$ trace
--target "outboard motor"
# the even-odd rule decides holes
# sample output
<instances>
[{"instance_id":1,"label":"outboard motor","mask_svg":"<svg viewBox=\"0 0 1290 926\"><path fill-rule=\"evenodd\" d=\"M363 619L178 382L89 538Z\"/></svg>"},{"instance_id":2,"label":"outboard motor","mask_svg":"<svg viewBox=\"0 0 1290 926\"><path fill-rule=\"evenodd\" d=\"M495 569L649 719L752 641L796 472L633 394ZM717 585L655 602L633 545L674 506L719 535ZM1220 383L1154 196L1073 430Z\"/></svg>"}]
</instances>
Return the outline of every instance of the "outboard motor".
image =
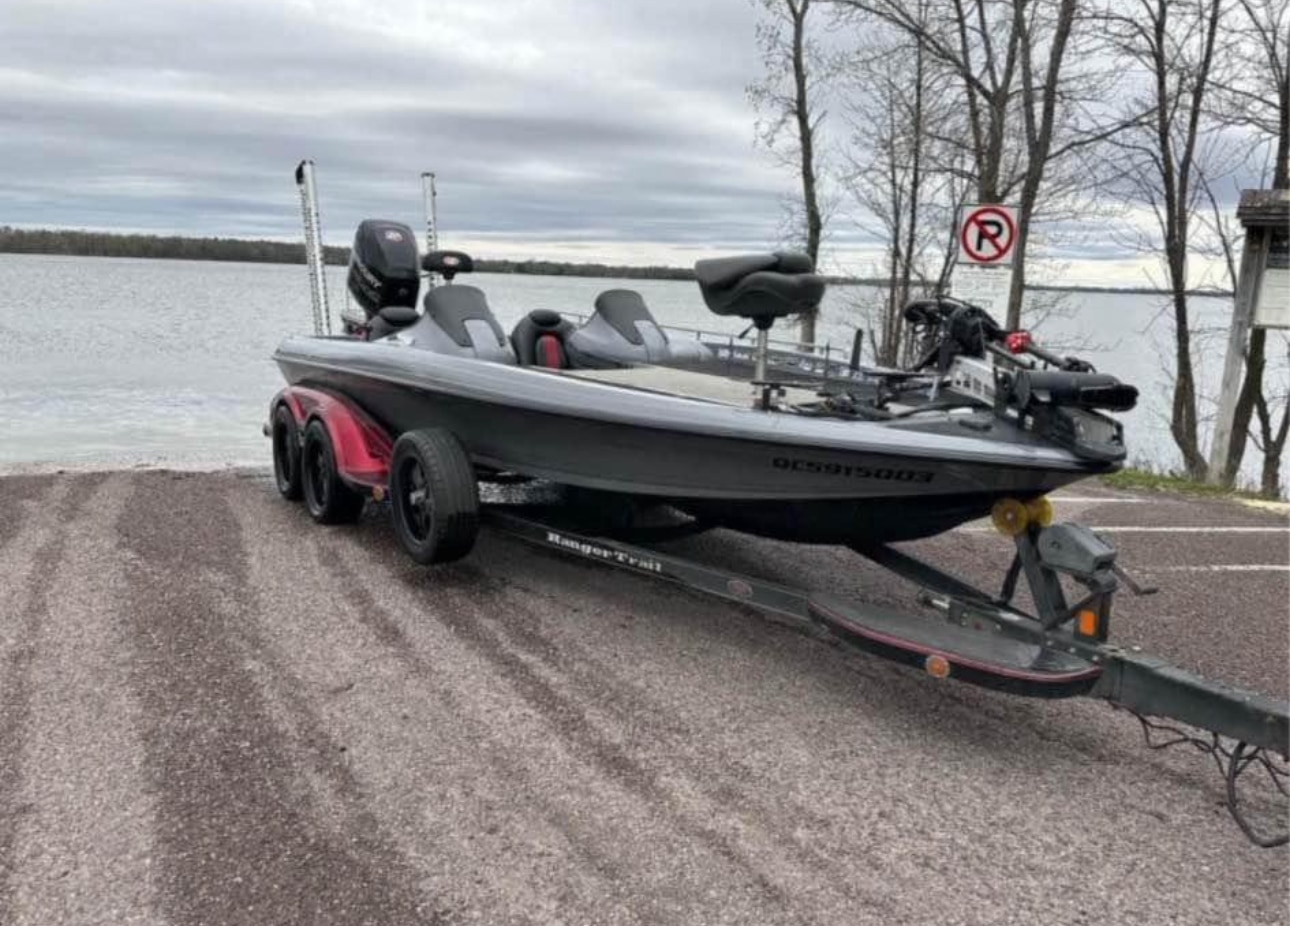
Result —
<instances>
[{"instance_id":1,"label":"outboard motor","mask_svg":"<svg viewBox=\"0 0 1290 926\"><path fill-rule=\"evenodd\" d=\"M353 315L342 315L347 333L373 339L387 335L416 321L418 316L415 308L420 284L417 247L414 234L408 226L395 222L380 220L365 220L359 224L351 252L347 280L347 289L364 314L363 319Z\"/></svg>"}]
</instances>

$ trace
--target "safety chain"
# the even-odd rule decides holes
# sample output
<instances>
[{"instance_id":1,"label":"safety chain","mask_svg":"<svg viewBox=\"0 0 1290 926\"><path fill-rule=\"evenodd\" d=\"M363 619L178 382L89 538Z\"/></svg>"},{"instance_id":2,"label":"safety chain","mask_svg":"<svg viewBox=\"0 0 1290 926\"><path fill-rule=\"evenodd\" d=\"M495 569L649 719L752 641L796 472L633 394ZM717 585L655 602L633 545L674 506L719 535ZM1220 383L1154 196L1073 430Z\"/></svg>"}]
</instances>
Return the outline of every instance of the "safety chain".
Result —
<instances>
[{"instance_id":1,"label":"safety chain","mask_svg":"<svg viewBox=\"0 0 1290 926\"><path fill-rule=\"evenodd\" d=\"M1265 848L1274 848L1290 843L1290 824L1286 829L1266 836L1252 825L1239 798L1237 782L1251 766L1259 766L1264 770L1279 793L1290 802L1290 767L1285 758L1262 747L1252 747L1242 741L1227 747L1217 733L1195 734L1179 726L1149 719L1133 710L1112 704L1115 709L1128 711L1140 722L1146 746L1153 750L1162 750L1181 745L1189 745L1212 758L1226 784L1226 802L1228 810L1242 831L1253 844ZM1290 816L1290 804L1279 813L1284 824Z\"/></svg>"}]
</instances>

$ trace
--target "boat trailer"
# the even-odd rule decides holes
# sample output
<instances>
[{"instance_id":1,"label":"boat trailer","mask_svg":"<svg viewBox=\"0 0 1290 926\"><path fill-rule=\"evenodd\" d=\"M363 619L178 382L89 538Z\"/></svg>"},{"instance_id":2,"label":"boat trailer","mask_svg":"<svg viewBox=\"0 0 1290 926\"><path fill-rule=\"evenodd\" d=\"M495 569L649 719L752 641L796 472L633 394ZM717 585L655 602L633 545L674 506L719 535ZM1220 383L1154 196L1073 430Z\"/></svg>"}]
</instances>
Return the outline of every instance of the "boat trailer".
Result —
<instances>
[{"instance_id":1,"label":"boat trailer","mask_svg":"<svg viewBox=\"0 0 1290 926\"><path fill-rule=\"evenodd\" d=\"M537 546L663 580L703 593L749 606L826 638L924 671L935 679L953 679L1017 695L1045 698L1084 696L1102 699L1138 718L1151 749L1190 744L1213 758L1225 780L1228 810L1254 844L1269 848L1287 844L1290 832L1267 832L1252 822L1238 792L1238 781L1252 766L1262 770L1283 798L1290 783L1290 703L1205 679L1153 657L1108 642L1112 598L1121 582L1137 595L1156 591L1138 586L1115 562L1115 547L1085 527L1052 521L1051 503L1039 498L1028 502L1005 500L994 507L994 526L1015 541L1015 555L999 595L992 595L892 546L854 547L854 551L923 589L920 600L940 614L940 621L915 614L889 612L714 567L621 539L668 540L701 531L698 523L580 532L565 508L488 504L481 507L481 518L497 530ZM1026 577L1036 614L1025 613L1013 603L1019 579ZM1083 588L1083 596L1068 602L1062 577ZM1201 734L1159 721L1160 717L1205 732Z\"/></svg>"}]
</instances>

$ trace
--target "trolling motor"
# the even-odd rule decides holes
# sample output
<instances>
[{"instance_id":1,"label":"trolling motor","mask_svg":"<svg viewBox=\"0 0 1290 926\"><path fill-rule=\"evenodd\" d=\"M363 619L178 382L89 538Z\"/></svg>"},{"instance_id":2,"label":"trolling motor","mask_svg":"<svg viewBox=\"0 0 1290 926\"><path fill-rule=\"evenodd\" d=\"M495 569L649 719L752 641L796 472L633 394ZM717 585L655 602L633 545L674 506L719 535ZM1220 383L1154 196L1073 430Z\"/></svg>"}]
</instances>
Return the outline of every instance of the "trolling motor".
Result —
<instances>
[{"instance_id":1,"label":"trolling motor","mask_svg":"<svg viewBox=\"0 0 1290 926\"><path fill-rule=\"evenodd\" d=\"M331 334L331 321L327 295L320 221L313 160L301 160L294 173L300 198L305 241L306 261L309 270L311 299L315 335Z\"/></svg>"},{"instance_id":2,"label":"trolling motor","mask_svg":"<svg viewBox=\"0 0 1290 926\"><path fill-rule=\"evenodd\" d=\"M1057 355L1035 344L1031 333L1023 331L1008 332L980 307L943 296L912 301L903 314L921 340L921 353L914 369L934 369L939 378L948 378L950 386L993 404L998 417L1015 416L1019 423L1088 461L1114 463L1126 457L1122 424L1100 412L1126 412L1135 406L1139 390L1110 375L1097 373L1091 363L1075 357Z\"/></svg>"}]
</instances>

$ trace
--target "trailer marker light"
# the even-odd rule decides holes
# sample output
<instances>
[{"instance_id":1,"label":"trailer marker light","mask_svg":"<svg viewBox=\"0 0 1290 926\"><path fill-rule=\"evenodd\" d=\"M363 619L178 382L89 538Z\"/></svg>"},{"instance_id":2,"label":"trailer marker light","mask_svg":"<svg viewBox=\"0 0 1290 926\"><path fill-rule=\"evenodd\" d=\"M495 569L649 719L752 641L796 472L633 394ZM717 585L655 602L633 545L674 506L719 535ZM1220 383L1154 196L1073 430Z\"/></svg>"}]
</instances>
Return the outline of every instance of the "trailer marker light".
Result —
<instances>
[{"instance_id":1,"label":"trailer marker light","mask_svg":"<svg viewBox=\"0 0 1290 926\"><path fill-rule=\"evenodd\" d=\"M1099 630L1100 624L1098 613L1090 609L1083 609L1078 614L1078 619L1077 628L1080 636L1091 639L1097 639Z\"/></svg>"},{"instance_id":2,"label":"trailer marker light","mask_svg":"<svg viewBox=\"0 0 1290 926\"><path fill-rule=\"evenodd\" d=\"M924 667L928 674L937 679L945 679L949 677L951 672L951 665L946 658L938 654L931 654L925 659Z\"/></svg>"}]
</instances>

